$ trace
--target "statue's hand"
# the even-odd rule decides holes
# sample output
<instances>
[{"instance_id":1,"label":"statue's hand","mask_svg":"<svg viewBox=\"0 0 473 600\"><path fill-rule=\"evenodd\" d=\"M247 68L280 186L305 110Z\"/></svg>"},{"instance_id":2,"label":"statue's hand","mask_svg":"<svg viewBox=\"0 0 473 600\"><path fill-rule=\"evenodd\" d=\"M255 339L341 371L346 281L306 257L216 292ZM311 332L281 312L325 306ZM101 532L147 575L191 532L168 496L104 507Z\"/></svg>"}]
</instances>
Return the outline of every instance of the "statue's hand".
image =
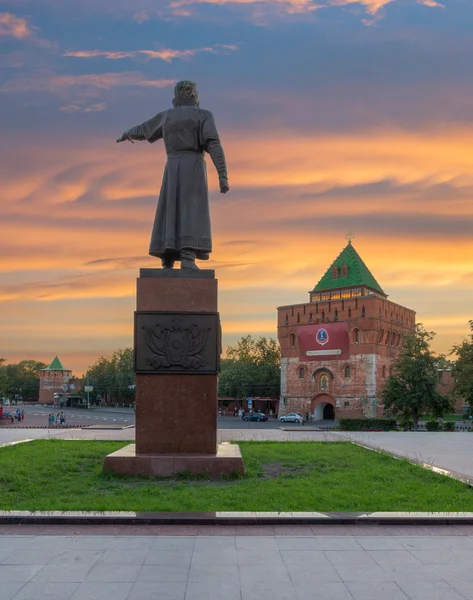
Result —
<instances>
[{"instance_id":1,"label":"statue's hand","mask_svg":"<svg viewBox=\"0 0 473 600\"><path fill-rule=\"evenodd\" d=\"M134 143L130 136L129 137L128 132L124 132L121 137L116 140L117 144L118 143L126 141L129 141L133 143Z\"/></svg>"},{"instance_id":2,"label":"statue's hand","mask_svg":"<svg viewBox=\"0 0 473 600\"><path fill-rule=\"evenodd\" d=\"M224 194L228 192L230 188L229 189L228 179L225 177L219 177L220 191L223 195Z\"/></svg>"}]
</instances>

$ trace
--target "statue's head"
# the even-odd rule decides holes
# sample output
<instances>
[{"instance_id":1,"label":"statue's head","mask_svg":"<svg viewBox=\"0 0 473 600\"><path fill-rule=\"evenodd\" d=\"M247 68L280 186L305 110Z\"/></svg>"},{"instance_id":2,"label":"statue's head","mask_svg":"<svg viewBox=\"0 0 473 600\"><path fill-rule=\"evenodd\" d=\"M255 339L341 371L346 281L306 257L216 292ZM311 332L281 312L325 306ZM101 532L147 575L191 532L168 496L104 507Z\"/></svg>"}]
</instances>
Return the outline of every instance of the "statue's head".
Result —
<instances>
[{"instance_id":1,"label":"statue's head","mask_svg":"<svg viewBox=\"0 0 473 600\"><path fill-rule=\"evenodd\" d=\"M177 83L174 89L173 107L182 106L199 106L198 94L195 82L185 80Z\"/></svg>"}]
</instances>

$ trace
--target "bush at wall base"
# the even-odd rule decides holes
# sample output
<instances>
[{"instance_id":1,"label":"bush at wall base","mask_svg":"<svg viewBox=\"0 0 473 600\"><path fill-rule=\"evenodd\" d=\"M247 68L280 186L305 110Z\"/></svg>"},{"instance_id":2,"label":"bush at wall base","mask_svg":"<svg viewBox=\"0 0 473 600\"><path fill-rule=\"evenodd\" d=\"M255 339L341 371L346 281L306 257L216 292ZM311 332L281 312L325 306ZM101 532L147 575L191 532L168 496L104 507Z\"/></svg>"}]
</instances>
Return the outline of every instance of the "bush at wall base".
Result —
<instances>
[{"instance_id":1,"label":"bush at wall base","mask_svg":"<svg viewBox=\"0 0 473 600\"><path fill-rule=\"evenodd\" d=\"M347 431L388 431L397 429L397 424L396 419L356 418L339 418L339 424L340 430Z\"/></svg>"}]
</instances>

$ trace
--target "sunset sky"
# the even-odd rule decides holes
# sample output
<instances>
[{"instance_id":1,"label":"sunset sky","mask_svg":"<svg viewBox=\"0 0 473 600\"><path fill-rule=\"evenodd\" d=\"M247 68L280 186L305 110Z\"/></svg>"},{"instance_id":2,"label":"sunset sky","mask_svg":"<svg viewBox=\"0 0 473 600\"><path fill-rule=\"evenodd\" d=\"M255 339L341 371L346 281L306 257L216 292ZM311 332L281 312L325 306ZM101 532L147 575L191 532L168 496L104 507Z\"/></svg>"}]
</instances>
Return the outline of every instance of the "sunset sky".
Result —
<instances>
[{"instance_id":1,"label":"sunset sky","mask_svg":"<svg viewBox=\"0 0 473 600\"><path fill-rule=\"evenodd\" d=\"M437 333L433 349L445 353L468 332L468 320L473 318L473 6L472 0L82 0L4 0L0 21L1 182L0 269L0 356L12 363L27 357L50 362L56 355L79 376L99 356L132 344L135 283L140 267L160 266L147 252L165 158L163 144L115 144L115 140L126 129L171 106L173 84L180 79L197 80L202 107L214 112L227 157L231 192L224 196L217 193L217 177L212 164L208 164L214 246L211 262L200 265L217 270L225 345L249 333L276 336L276 306L307 301L309 292L344 246L348 229L357 234L353 244L392 301L416 310L418 320Z\"/></svg>"}]
</instances>

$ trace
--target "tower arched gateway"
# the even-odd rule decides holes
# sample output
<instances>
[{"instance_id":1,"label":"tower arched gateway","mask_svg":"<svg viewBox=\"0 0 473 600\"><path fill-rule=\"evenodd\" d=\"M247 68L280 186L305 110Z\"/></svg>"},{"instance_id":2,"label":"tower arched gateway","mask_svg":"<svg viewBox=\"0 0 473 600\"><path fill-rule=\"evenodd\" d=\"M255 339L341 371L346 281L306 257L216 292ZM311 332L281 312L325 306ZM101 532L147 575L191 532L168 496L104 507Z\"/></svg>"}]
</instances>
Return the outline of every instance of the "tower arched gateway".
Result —
<instances>
[{"instance_id":1,"label":"tower arched gateway","mask_svg":"<svg viewBox=\"0 0 473 600\"><path fill-rule=\"evenodd\" d=\"M335 420L335 409L336 403L334 398L330 394L322 393L323 394L318 394L312 399L311 404L311 410L312 420L316 421L323 420Z\"/></svg>"}]
</instances>

